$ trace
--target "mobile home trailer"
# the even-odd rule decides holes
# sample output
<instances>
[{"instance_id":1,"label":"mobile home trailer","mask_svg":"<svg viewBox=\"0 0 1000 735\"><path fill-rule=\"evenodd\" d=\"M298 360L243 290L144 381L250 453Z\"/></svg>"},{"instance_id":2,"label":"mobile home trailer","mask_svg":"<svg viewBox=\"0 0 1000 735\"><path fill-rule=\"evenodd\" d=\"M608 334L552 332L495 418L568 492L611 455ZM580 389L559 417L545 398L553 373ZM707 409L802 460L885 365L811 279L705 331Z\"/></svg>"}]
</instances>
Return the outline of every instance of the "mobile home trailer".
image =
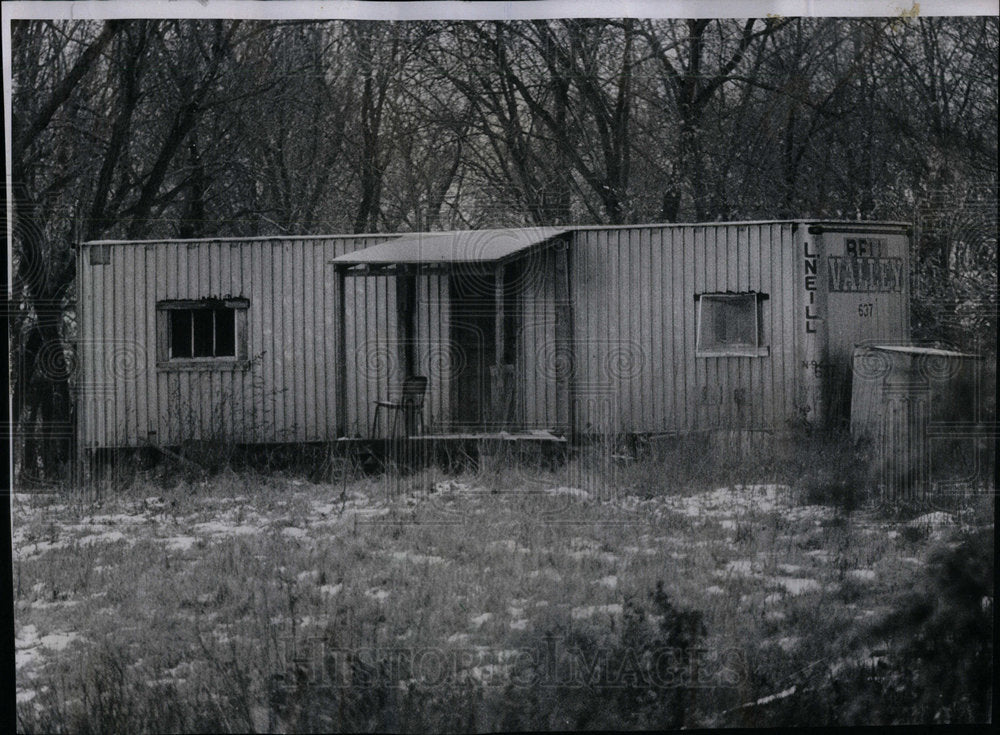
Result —
<instances>
[{"instance_id":1,"label":"mobile home trailer","mask_svg":"<svg viewBox=\"0 0 1000 735\"><path fill-rule=\"evenodd\" d=\"M83 450L181 444L187 440L221 438L240 443L328 442L344 436L369 436L376 402L391 397L407 374L428 377L423 422L426 433L543 429L568 435L681 433L718 429L774 430L800 418L816 424L845 417L851 390L851 356L855 345L905 341L909 334L909 227L903 222L785 221L515 229L413 234L86 242L78 249L79 433Z\"/></svg>"}]
</instances>

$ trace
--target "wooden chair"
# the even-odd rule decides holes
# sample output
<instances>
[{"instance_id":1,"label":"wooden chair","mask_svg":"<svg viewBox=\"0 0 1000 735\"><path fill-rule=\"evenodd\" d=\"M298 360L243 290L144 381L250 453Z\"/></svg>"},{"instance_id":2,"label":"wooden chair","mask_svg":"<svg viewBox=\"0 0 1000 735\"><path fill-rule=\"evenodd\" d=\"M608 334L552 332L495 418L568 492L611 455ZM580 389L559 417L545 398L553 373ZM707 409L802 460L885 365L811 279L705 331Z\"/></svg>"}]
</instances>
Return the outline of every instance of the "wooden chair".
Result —
<instances>
[{"instance_id":1,"label":"wooden chair","mask_svg":"<svg viewBox=\"0 0 1000 735\"><path fill-rule=\"evenodd\" d=\"M408 376L403 380L400 399L396 401L374 401L376 406L371 435L373 439L377 438L377 433L380 410L384 408L394 412L392 427L390 436L395 436L399 415L403 414L405 435L409 436L415 427L415 419L419 419L420 433L424 432L424 425L423 410L428 378L423 376Z\"/></svg>"}]
</instances>

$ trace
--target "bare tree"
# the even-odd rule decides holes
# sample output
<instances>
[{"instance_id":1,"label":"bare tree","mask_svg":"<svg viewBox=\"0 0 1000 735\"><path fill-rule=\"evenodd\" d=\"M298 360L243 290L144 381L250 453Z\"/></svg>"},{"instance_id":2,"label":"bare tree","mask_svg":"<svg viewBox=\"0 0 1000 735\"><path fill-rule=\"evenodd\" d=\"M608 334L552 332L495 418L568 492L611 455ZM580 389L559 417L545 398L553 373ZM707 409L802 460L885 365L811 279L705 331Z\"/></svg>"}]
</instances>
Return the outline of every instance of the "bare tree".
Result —
<instances>
[{"instance_id":1,"label":"bare tree","mask_svg":"<svg viewBox=\"0 0 1000 735\"><path fill-rule=\"evenodd\" d=\"M727 83L733 83L735 75L751 54L760 52L768 38L786 22L770 19L749 19L745 21L689 19L682 23L674 21L648 21L641 26L664 92L664 101L669 103L676 118L678 131L672 175L664 188L660 217L668 221L675 221L680 213L685 188L689 188L695 219L702 220L709 218L709 176L705 175L706 161L704 128L711 103Z\"/></svg>"},{"instance_id":2,"label":"bare tree","mask_svg":"<svg viewBox=\"0 0 1000 735\"><path fill-rule=\"evenodd\" d=\"M484 151L492 158L478 164L485 179L494 186L503 185L510 193L515 208L523 208L537 225L568 221L570 192L574 191L591 221L625 222L629 216L630 126L633 98L631 92L635 34L631 20L616 24L584 20L450 25L435 52L437 67L467 99Z\"/></svg>"},{"instance_id":3,"label":"bare tree","mask_svg":"<svg viewBox=\"0 0 1000 735\"><path fill-rule=\"evenodd\" d=\"M14 23L13 40L16 46L13 159L16 279L12 295L23 307L12 325L15 374L14 415L23 443L23 468L51 475L68 456L73 417L70 383L72 375L72 348L65 338L75 272L74 243L81 238L96 238L113 231L135 238L151 232L151 225L185 188L187 177L173 166L219 83L227 61L231 58L240 23L216 21L208 24L109 21L103 24L30 22ZM48 57L53 63L42 68L31 61ZM198 152L192 141L186 150Z\"/></svg>"},{"instance_id":4,"label":"bare tree","mask_svg":"<svg viewBox=\"0 0 1000 735\"><path fill-rule=\"evenodd\" d=\"M14 424L23 440L23 464L36 473L40 468L52 473L56 465L67 458L73 417L62 326L64 308L75 273L75 262L68 246L51 243L52 228L44 225L47 206L76 173L69 159L57 160L51 168L43 158L46 132L61 124L57 117L99 64L103 53L124 26L111 20L96 30L84 24L71 24L57 33L54 25L12 23L12 39L19 68L27 74L23 80L15 78L14 104L19 114L13 118L12 164L15 265L12 300L23 305L10 325L12 362L15 376L12 403Z\"/></svg>"},{"instance_id":5,"label":"bare tree","mask_svg":"<svg viewBox=\"0 0 1000 735\"><path fill-rule=\"evenodd\" d=\"M182 21L19 21L12 24L14 263L12 338L15 383L14 408L26 468L50 473L67 456L68 442L40 440L71 428L74 242L95 238L414 230L501 224L620 223L686 219L823 216L919 219L936 233L922 239L916 288L959 306L996 289L996 222L986 214L997 193L997 18L574 20L415 23Z\"/></svg>"}]
</instances>

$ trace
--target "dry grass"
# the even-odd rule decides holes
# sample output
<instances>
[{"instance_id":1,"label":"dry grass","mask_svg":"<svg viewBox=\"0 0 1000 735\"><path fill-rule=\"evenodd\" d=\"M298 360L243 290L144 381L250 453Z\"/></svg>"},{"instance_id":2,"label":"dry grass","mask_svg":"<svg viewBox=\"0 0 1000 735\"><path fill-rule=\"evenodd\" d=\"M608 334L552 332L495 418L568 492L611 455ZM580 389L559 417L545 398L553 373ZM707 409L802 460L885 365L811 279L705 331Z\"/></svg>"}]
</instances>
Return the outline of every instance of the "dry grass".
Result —
<instances>
[{"instance_id":1,"label":"dry grass","mask_svg":"<svg viewBox=\"0 0 1000 735\"><path fill-rule=\"evenodd\" d=\"M649 459L621 460L612 477L596 475L583 456L554 471L499 462L488 472L448 478L434 469L403 478L387 476L320 485L299 477L230 472L165 488L137 478L127 491L105 496L100 506L38 495L13 497L19 728L24 731L467 730L798 724L849 720L834 704L831 687L843 673L877 663L891 642L873 632L896 598L921 582L931 550L992 520L990 496L968 499L966 513L939 517L944 525L883 520L814 481L789 481L787 464L769 473L763 462L740 478L736 468L702 468L682 448ZM713 484L720 471L730 482Z\"/></svg>"}]
</instances>

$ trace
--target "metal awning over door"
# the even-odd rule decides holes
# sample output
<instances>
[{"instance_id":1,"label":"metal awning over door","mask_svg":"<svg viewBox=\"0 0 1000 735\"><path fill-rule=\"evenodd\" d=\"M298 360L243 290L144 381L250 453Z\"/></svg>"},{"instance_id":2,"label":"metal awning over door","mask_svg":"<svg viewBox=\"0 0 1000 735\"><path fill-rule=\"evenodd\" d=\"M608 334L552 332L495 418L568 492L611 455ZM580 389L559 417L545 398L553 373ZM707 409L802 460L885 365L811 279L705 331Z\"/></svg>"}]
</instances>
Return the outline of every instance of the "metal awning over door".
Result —
<instances>
[{"instance_id":1,"label":"metal awning over door","mask_svg":"<svg viewBox=\"0 0 1000 735\"><path fill-rule=\"evenodd\" d=\"M350 274L385 273L397 266L415 266L422 270L445 270L454 265L500 265L528 254L569 230L561 228L537 227L416 234L403 236L334 258L331 262Z\"/></svg>"}]
</instances>

